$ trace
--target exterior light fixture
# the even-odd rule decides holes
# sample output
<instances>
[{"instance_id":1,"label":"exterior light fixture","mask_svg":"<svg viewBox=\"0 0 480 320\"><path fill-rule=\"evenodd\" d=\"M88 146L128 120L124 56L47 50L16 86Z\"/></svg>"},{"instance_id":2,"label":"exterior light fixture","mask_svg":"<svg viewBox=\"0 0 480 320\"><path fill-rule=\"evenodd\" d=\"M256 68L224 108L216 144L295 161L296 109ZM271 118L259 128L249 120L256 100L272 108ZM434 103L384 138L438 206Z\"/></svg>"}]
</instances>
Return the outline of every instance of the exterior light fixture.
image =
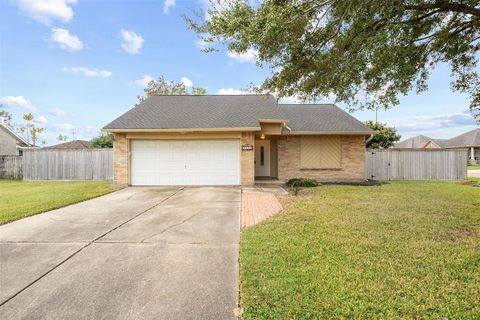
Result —
<instances>
[{"instance_id":1,"label":"exterior light fixture","mask_svg":"<svg viewBox=\"0 0 480 320\"><path fill-rule=\"evenodd\" d=\"M265 135L263 134L262 133L260 139L263 139L261 140L265 139Z\"/></svg>"}]
</instances>

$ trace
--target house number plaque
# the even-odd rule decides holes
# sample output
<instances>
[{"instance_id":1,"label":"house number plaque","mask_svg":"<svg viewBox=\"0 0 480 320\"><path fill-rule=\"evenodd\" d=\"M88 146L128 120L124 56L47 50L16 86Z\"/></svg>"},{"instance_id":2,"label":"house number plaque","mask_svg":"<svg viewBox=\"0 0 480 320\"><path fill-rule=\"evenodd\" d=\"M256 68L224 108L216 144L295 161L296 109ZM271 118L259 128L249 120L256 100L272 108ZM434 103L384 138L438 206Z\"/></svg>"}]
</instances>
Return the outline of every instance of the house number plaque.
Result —
<instances>
[{"instance_id":1,"label":"house number plaque","mask_svg":"<svg viewBox=\"0 0 480 320\"><path fill-rule=\"evenodd\" d=\"M247 144L243 145L242 146L242 151L252 151L254 149L253 145Z\"/></svg>"}]
</instances>

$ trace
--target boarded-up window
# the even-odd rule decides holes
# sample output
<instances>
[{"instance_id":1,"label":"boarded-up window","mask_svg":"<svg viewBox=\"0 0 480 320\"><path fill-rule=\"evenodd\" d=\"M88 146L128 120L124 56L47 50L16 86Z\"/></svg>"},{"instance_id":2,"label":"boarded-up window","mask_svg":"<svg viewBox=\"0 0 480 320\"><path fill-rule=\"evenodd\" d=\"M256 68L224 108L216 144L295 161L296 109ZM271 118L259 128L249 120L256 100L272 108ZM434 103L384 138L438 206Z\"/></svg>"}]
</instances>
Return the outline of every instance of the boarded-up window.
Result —
<instances>
[{"instance_id":1,"label":"boarded-up window","mask_svg":"<svg viewBox=\"0 0 480 320\"><path fill-rule=\"evenodd\" d=\"M300 159L301 169L337 169L341 168L341 137L335 136L302 136L301 139L300 152L301 150Z\"/></svg>"}]
</instances>

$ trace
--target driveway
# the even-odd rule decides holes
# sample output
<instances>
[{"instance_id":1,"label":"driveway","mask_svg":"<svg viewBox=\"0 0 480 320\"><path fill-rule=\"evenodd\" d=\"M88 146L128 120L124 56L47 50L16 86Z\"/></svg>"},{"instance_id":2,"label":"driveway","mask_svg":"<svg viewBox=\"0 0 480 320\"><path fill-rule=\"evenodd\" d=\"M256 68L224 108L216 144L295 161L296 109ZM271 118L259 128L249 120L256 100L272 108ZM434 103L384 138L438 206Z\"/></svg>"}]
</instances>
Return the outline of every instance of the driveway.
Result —
<instances>
[{"instance_id":1,"label":"driveway","mask_svg":"<svg viewBox=\"0 0 480 320\"><path fill-rule=\"evenodd\" d=\"M0 227L0 319L233 319L238 300L238 265L239 221L241 189L232 187L166 188L137 187L125 189L105 196L14 222Z\"/></svg>"}]
</instances>

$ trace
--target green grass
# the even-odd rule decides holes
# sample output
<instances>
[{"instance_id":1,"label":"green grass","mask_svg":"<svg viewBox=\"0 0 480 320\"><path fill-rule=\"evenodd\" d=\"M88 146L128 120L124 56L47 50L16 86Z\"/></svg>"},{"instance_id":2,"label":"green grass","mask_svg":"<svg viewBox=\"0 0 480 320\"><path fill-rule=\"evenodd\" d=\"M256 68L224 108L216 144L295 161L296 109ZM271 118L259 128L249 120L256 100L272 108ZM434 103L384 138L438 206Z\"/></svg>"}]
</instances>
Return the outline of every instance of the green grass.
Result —
<instances>
[{"instance_id":1,"label":"green grass","mask_svg":"<svg viewBox=\"0 0 480 320\"><path fill-rule=\"evenodd\" d=\"M403 181L377 187L325 186L314 188L313 195L295 200L281 213L260 224L244 230L241 235L241 298L245 319L480 319L480 187L474 187L456 182L423 182Z\"/></svg>"},{"instance_id":2,"label":"green grass","mask_svg":"<svg viewBox=\"0 0 480 320\"><path fill-rule=\"evenodd\" d=\"M24 182L20 180L0 180L0 224L4 224L16 220L32 215L58 208L102 195L110 192L114 190L111 183L106 181L57 182Z\"/></svg>"},{"instance_id":3,"label":"green grass","mask_svg":"<svg viewBox=\"0 0 480 320\"><path fill-rule=\"evenodd\" d=\"M470 165L468 166L468 170L480 170L480 164L476 164L478 165Z\"/></svg>"}]
</instances>

